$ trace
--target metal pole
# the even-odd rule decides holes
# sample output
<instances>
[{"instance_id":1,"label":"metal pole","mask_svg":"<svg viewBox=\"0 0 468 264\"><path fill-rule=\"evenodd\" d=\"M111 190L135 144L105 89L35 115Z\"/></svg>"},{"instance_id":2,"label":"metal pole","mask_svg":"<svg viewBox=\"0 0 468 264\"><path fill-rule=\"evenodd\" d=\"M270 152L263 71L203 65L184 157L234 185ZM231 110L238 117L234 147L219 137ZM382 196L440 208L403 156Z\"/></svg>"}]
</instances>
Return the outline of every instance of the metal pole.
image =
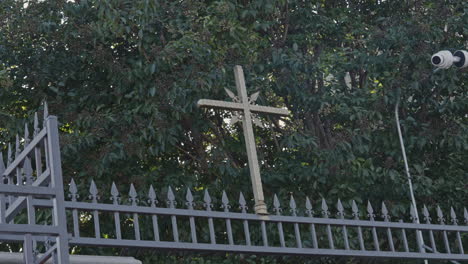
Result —
<instances>
[{"instance_id":1,"label":"metal pole","mask_svg":"<svg viewBox=\"0 0 468 264\"><path fill-rule=\"evenodd\" d=\"M408 161L407 159L405 147L401 130L399 116L398 112L400 100L400 97L398 96L397 102L395 106L395 116L398 134L404 162L405 166L405 169L408 181L408 184L410 192L411 201L415 211L416 220L417 224L420 224L418 209L415 198L413 189L412 180L409 169ZM422 244L422 248L419 250L425 251L424 246L424 241L423 237L422 232L421 230L417 230L417 234ZM424 264L428 264L428 260L424 260Z\"/></svg>"}]
</instances>

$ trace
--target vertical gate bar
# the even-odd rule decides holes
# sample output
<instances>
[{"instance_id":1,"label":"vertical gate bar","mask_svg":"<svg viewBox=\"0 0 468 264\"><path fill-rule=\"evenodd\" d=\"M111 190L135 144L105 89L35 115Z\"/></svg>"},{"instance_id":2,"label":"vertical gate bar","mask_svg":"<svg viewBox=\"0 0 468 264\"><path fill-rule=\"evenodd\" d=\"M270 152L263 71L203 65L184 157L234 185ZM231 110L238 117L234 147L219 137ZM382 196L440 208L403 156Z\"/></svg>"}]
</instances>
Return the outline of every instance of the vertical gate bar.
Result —
<instances>
[{"instance_id":1,"label":"vertical gate bar","mask_svg":"<svg viewBox=\"0 0 468 264\"><path fill-rule=\"evenodd\" d=\"M59 229L59 235L56 239L58 258L60 264L69 264L69 252L68 254L69 246L68 242L69 236L67 230L66 215L64 202L65 203L62 174L59 139L57 120L56 116L51 116L46 119L46 124L48 139L48 150L50 154L50 162L51 180L50 185L56 192L53 200L54 220L55 224Z\"/></svg>"},{"instance_id":2,"label":"vertical gate bar","mask_svg":"<svg viewBox=\"0 0 468 264\"><path fill-rule=\"evenodd\" d=\"M34 264L34 251L32 238L31 234L25 234L24 237L23 252L24 262L27 264Z\"/></svg>"},{"instance_id":3,"label":"vertical gate bar","mask_svg":"<svg viewBox=\"0 0 468 264\"><path fill-rule=\"evenodd\" d=\"M12 148L11 143L8 144L7 161L7 167L11 166L10 165L13 161L12 152ZM6 184L14 185L14 183L13 174L11 173L7 175L6 175L8 183ZM14 201L14 196L12 195L7 195L9 201L9 205L11 205ZM12 224L14 223L14 218L12 217L9 223Z\"/></svg>"},{"instance_id":4,"label":"vertical gate bar","mask_svg":"<svg viewBox=\"0 0 468 264\"><path fill-rule=\"evenodd\" d=\"M134 213L133 215L134 223L135 239L137 240L141 240L140 230L139 223L139 218L138 213Z\"/></svg>"},{"instance_id":5,"label":"vertical gate bar","mask_svg":"<svg viewBox=\"0 0 468 264\"><path fill-rule=\"evenodd\" d=\"M139 225L139 217L137 212L133 213L133 221L135 237L136 240L141 240L140 230ZM129 198L132 207L137 208L137 201L138 203L137 193L133 184L130 185Z\"/></svg>"},{"instance_id":6,"label":"vertical gate bar","mask_svg":"<svg viewBox=\"0 0 468 264\"><path fill-rule=\"evenodd\" d=\"M449 244L447 232L445 230L441 233L443 234L443 238L444 244L446 251L446 253L451 254L450 244ZM440 207L438 205L436 209L439 223L441 224L439 225L445 225L445 217L444 219L443 213Z\"/></svg>"},{"instance_id":7,"label":"vertical gate bar","mask_svg":"<svg viewBox=\"0 0 468 264\"><path fill-rule=\"evenodd\" d=\"M362 231L362 227L360 226L357 227L358 231L358 239L360 247L360 250L364 251L366 250L365 248L363 236ZM360 217L359 210L355 201L354 199L352 202L352 215L353 215L355 220L359 220L359 215Z\"/></svg>"},{"instance_id":8,"label":"vertical gate bar","mask_svg":"<svg viewBox=\"0 0 468 264\"><path fill-rule=\"evenodd\" d=\"M390 249L393 253L395 250L394 243L392 235L391 228L388 227L386 231L387 231L387 236L390 248ZM384 202L382 202L382 218L383 218L385 222L390 222L391 219L386 206Z\"/></svg>"},{"instance_id":9,"label":"vertical gate bar","mask_svg":"<svg viewBox=\"0 0 468 264\"><path fill-rule=\"evenodd\" d=\"M120 240L121 239L122 239L121 231L120 214L118 211L114 211L113 215L114 217L114 223L116 235L116 239ZM110 198L115 206L118 207L120 200L119 192L115 184L115 182L113 182L111 186L111 198Z\"/></svg>"},{"instance_id":10,"label":"vertical gate bar","mask_svg":"<svg viewBox=\"0 0 468 264\"><path fill-rule=\"evenodd\" d=\"M177 219L175 215L171 215L171 220L173 235L174 242L179 242L179 236L177 223ZM174 209L175 209L176 202L175 200L175 196L173 192L171 187L169 187L167 196L168 200L167 202L169 206L169 208Z\"/></svg>"},{"instance_id":11,"label":"vertical gate bar","mask_svg":"<svg viewBox=\"0 0 468 264\"><path fill-rule=\"evenodd\" d=\"M459 249L459 253L462 254L464 254L463 244L462 243L461 236L459 231L456 232L457 241L457 245ZM454 210L452 206L450 210L451 221L453 225L457 226L458 224L458 222L455 211Z\"/></svg>"},{"instance_id":12,"label":"vertical gate bar","mask_svg":"<svg viewBox=\"0 0 468 264\"><path fill-rule=\"evenodd\" d=\"M152 223L153 227L154 239L156 241L160 241L159 233L158 220L156 215L154 214L152 214ZM148 196L151 208L156 208L156 205L158 202L156 198L156 194L152 185L150 185Z\"/></svg>"},{"instance_id":13,"label":"vertical gate bar","mask_svg":"<svg viewBox=\"0 0 468 264\"><path fill-rule=\"evenodd\" d=\"M429 230L429 236L432 250L434 251L432 252L437 252L437 248L434 237L433 230ZM432 220L430 216L429 212L425 204L423 207L423 212L424 218L426 222L426 224L431 224L431 220Z\"/></svg>"},{"instance_id":14,"label":"vertical gate bar","mask_svg":"<svg viewBox=\"0 0 468 264\"><path fill-rule=\"evenodd\" d=\"M41 149L42 141L38 143L34 149L35 156L35 160L36 174L38 176L42 174L42 156ZM40 132L39 125L38 116L37 111L34 115L34 131L33 133L34 137Z\"/></svg>"},{"instance_id":15,"label":"vertical gate bar","mask_svg":"<svg viewBox=\"0 0 468 264\"><path fill-rule=\"evenodd\" d=\"M416 229L416 239L419 251L419 252L424 253L425 253L425 249L424 246L422 230L418 229ZM411 203L410 211L411 219L412 219L414 224L418 224L420 223L418 217L417 209Z\"/></svg>"},{"instance_id":16,"label":"vertical gate bar","mask_svg":"<svg viewBox=\"0 0 468 264\"><path fill-rule=\"evenodd\" d=\"M22 177L21 171L19 166L16 167L16 173L17 185L20 186L21 186L23 182ZM20 151L19 136L20 135L16 134L15 155L15 159L19 157Z\"/></svg>"},{"instance_id":17,"label":"vertical gate bar","mask_svg":"<svg viewBox=\"0 0 468 264\"><path fill-rule=\"evenodd\" d=\"M348 234L346 225L343 225L342 227L342 231L344 242L345 248L346 250L350 250L350 247L348 238ZM337 206L338 212L337 214L340 219L344 219L344 209L342 204L340 200L341 199L338 199Z\"/></svg>"},{"instance_id":18,"label":"vertical gate bar","mask_svg":"<svg viewBox=\"0 0 468 264\"><path fill-rule=\"evenodd\" d=\"M402 236L403 243L405 251L405 252L409 252L409 248L406 234L406 230L403 228L401 228ZM399 220L399 223L403 223L403 220Z\"/></svg>"},{"instance_id":19,"label":"vertical gate bar","mask_svg":"<svg viewBox=\"0 0 468 264\"><path fill-rule=\"evenodd\" d=\"M191 235L192 243L198 243L197 241L196 228L195 221L193 216L190 216L189 219ZM190 190L190 188L187 188L186 201L187 201L186 204L189 210L193 211L194 209L193 196Z\"/></svg>"},{"instance_id":20,"label":"vertical gate bar","mask_svg":"<svg viewBox=\"0 0 468 264\"><path fill-rule=\"evenodd\" d=\"M296 244L298 248L302 248L301 234L300 233L299 225L298 223L294 223L295 239L296 237ZM292 216L297 217L297 206L295 201L293 197L293 195L291 195L290 200L290 208L292 215Z\"/></svg>"},{"instance_id":21,"label":"vertical gate bar","mask_svg":"<svg viewBox=\"0 0 468 264\"><path fill-rule=\"evenodd\" d=\"M372 235L375 249L377 250L375 251L380 251L380 247L377 234L376 228L374 225L371 230L372 230ZM368 201L367 212L368 210L368 216L370 221L373 222L375 221L375 214L373 213L374 211L371 205L370 201Z\"/></svg>"},{"instance_id":22,"label":"vertical gate bar","mask_svg":"<svg viewBox=\"0 0 468 264\"><path fill-rule=\"evenodd\" d=\"M310 224L310 231L312 240L312 244L313 248L318 249L318 244L315 225L314 223ZM306 212L308 216L308 217L313 218L314 211L312 210L312 206L309 198L307 196L306 198Z\"/></svg>"},{"instance_id":23,"label":"vertical gate bar","mask_svg":"<svg viewBox=\"0 0 468 264\"><path fill-rule=\"evenodd\" d=\"M72 214L73 228L74 232L73 233L74 237L78 237L80 236L79 231L79 225L78 210L75 208L72 209ZM72 177L69 187L69 193L70 191L69 198L70 196L72 202L77 202L77 198L79 197L77 187L73 178Z\"/></svg>"},{"instance_id":24,"label":"vertical gate bar","mask_svg":"<svg viewBox=\"0 0 468 264\"><path fill-rule=\"evenodd\" d=\"M277 227L279 236L280 244L281 247L285 247L284 231L283 229L282 222L280 221L277 222ZM281 215L282 208L281 210L280 206L280 203L278 198L276 194L274 196L273 207L274 205L273 211L275 211L277 216Z\"/></svg>"},{"instance_id":25,"label":"vertical gate bar","mask_svg":"<svg viewBox=\"0 0 468 264\"><path fill-rule=\"evenodd\" d=\"M4 194L1 194L0 192L0 224L5 224L6 222L5 216L6 210L6 200ZM2 184L1 182L0 184Z\"/></svg>"},{"instance_id":26,"label":"vertical gate bar","mask_svg":"<svg viewBox=\"0 0 468 264\"><path fill-rule=\"evenodd\" d=\"M327 235L330 249L335 249L332 232L331 227L328 223L326 226ZM329 218L330 214L330 213L328 210L328 206L324 198L322 198L322 213L324 217L325 218Z\"/></svg>"},{"instance_id":27,"label":"vertical gate bar","mask_svg":"<svg viewBox=\"0 0 468 264\"><path fill-rule=\"evenodd\" d=\"M28 195L26 199L27 207L27 212L28 224L31 225L35 225L36 223L35 209L34 206L33 201L33 197L30 195Z\"/></svg>"},{"instance_id":28,"label":"vertical gate bar","mask_svg":"<svg viewBox=\"0 0 468 264\"><path fill-rule=\"evenodd\" d=\"M92 212L93 216L93 220L95 233L95 238L100 238L100 225L99 214L98 210L93 210ZM90 188L89 190L91 199L93 204L97 204L97 200L99 199L98 192L98 190L94 181L95 180L91 180Z\"/></svg>"},{"instance_id":29,"label":"vertical gate bar","mask_svg":"<svg viewBox=\"0 0 468 264\"><path fill-rule=\"evenodd\" d=\"M263 246L267 247L269 246L268 241L267 233L266 229L266 225L265 221L261 221L261 230L262 234Z\"/></svg>"},{"instance_id":30,"label":"vertical gate bar","mask_svg":"<svg viewBox=\"0 0 468 264\"><path fill-rule=\"evenodd\" d=\"M226 219L226 227L228 239L229 244L232 245L234 244L233 236L232 232L231 219L227 218ZM225 191L223 189L222 200L222 204L221 208L225 209L224 210L224 212L228 213L230 207L228 198Z\"/></svg>"},{"instance_id":31,"label":"vertical gate bar","mask_svg":"<svg viewBox=\"0 0 468 264\"><path fill-rule=\"evenodd\" d=\"M208 221L210 237L210 243L212 244L216 244L216 240L214 227L213 218L209 216ZM212 206L213 206L211 202L212 201L208 191L209 190L205 189L204 198L204 207L205 205L207 212L211 211Z\"/></svg>"},{"instance_id":32,"label":"vertical gate bar","mask_svg":"<svg viewBox=\"0 0 468 264\"><path fill-rule=\"evenodd\" d=\"M249 224L247 219L244 219L243 222L244 233L246 241L246 245L249 246L251 245L251 241L249 228ZM245 199L242 192L240 192L239 201L239 208L241 209L241 213L243 214L247 214L247 208Z\"/></svg>"}]
</instances>

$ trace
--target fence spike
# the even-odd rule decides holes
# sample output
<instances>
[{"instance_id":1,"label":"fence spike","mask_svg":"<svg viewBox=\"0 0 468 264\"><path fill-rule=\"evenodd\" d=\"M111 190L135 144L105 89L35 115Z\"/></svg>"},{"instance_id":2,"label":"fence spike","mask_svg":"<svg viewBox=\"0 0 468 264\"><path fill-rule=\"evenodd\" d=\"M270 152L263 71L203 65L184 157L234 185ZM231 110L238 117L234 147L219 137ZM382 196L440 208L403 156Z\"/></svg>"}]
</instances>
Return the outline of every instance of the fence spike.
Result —
<instances>
[{"instance_id":1,"label":"fence spike","mask_svg":"<svg viewBox=\"0 0 468 264\"><path fill-rule=\"evenodd\" d=\"M330 216L330 212L329 212L327 203L326 202L325 198L322 198L322 203L321 205L322 209L322 213L325 218L328 218Z\"/></svg>"},{"instance_id":2,"label":"fence spike","mask_svg":"<svg viewBox=\"0 0 468 264\"><path fill-rule=\"evenodd\" d=\"M443 213L440 207L441 206L437 206L436 212L437 211L438 220L441 224L445 223L445 219L443 215Z\"/></svg>"},{"instance_id":3,"label":"fence spike","mask_svg":"<svg viewBox=\"0 0 468 264\"><path fill-rule=\"evenodd\" d=\"M291 212L293 216L297 216L297 206L294 198L292 194L290 197L290 202L289 204Z\"/></svg>"},{"instance_id":4,"label":"fence spike","mask_svg":"<svg viewBox=\"0 0 468 264\"><path fill-rule=\"evenodd\" d=\"M385 202L382 202L382 210L381 208L382 213L382 217L384 220L385 221L390 221L390 219L391 219L387 208Z\"/></svg>"},{"instance_id":5,"label":"fence spike","mask_svg":"<svg viewBox=\"0 0 468 264\"><path fill-rule=\"evenodd\" d=\"M73 178L72 178L70 183L69 186L69 190L70 194L68 195L74 203L75 201L76 203L78 196L79 198L77 187Z\"/></svg>"},{"instance_id":6,"label":"fence spike","mask_svg":"<svg viewBox=\"0 0 468 264\"><path fill-rule=\"evenodd\" d=\"M30 158L28 157L26 157L24 161L23 168L24 176L28 185L31 185L33 181L33 171Z\"/></svg>"},{"instance_id":7,"label":"fence spike","mask_svg":"<svg viewBox=\"0 0 468 264\"><path fill-rule=\"evenodd\" d=\"M246 204L246 201L242 192L240 192L239 201L239 206L240 204L239 208L241 209L242 213L246 213L248 208Z\"/></svg>"},{"instance_id":8,"label":"fence spike","mask_svg":"<svg viewBox=\"0 0 468 264\"><path fill-rule=\"evenodd\" d=\"M465 224L468 224L468 212L465 206L464 211Z\"/></svg>"},{"instance_id":9,"label":"fence spike","mask_svg":"<svg viewBox=\"0 0 468 264\"><path fill-rule=\"evenodd\" d=\"M194 206L193 199L194 201L190 188L187 188L186 199L186 204L188 207L188 209L193 210L193 204Z\"/></svg>"},{"instance_id":10,"label":"fence spike","mask_svg":"<svg viewBox=\"0 0 468 264\"><path fill-rule=\"evenodd\" d=\"M8 145L7 160L7 166L9 166L12 162L13 161L12 154L12 147L10 142Z\"/></svg>"},{"instance_id":11,"label":"fence spike","mask_svg":"<svg viewBox=\"0 0 468 264\"><path fill-rule=\"evenodd\" d=\"M24 139L25 140L24 145L25 148L29 143L30 142L29 135L29 130L28 125L29 124L25 123Z\"/></svg>"},{"instance_id":12,"label":"fence spike","mask_svg":"<svg viewBox=\"0 0 468 264\"><path fill-rule=\"evenodd\" d=\"M313 217L314 212L313 209L312 205L310 201L309 197L306 196L306 206L305 204L306 209L306 213L307 213L309 217Z\"/></svg>"},{"instance_id":13,"label":"fence spike","mask_svg":"<svg viewBox=\"0 0 468 264\"><path fill-rule=\"evenodd\" d=\"M115 182L112 182L111 191L111 198L110 198L113 202L113 204L118 204L120 200L119 193L119 192L115 184Z\"/></svg>"},{"instance_id":14,"label":"fence spike","mask_svg":"<svg viewBox=\"0 0 468 264\"><path fill-rule=\"evenodd\" d=\"M338 209L337 215L338 217L343 218L344 218L344 208L340 199L338 199L337 206L337 211Z\"/></svg>"},{"instance_id":15,"label":"fence spike","mask_svg":"<svg viewBox=\"0 0 468 264\"><path fill-rule=\"evenodd\" d=\"M222 203L221 208L223 208L225 212L228 212L231 206L229 204L229 200L225 191L223 189L222 198Z\"/></svg>"},{"instance_id":16,"label":"fence spike","mask_svg":"<svg viewBox=\"0 0 468 264\"><path fill-rule=\"evenodd\" d=\"M156 194L152 185L151 184L148 192L148 198L149 198L148 202L150 202L150 206L153 207L155 207L158 202L156 198L157 198Z\"/></svg>"},{"instance_id":17,"label":"fence spike","mask_svg":"<svg viewBox=\"0 0 468 264\"><path fill-rule=\"evenodd\" d=\"M375 217L374 211L372 206L369 200L368 201L367 210L369 219L373 221Z\"/></svg>"},{"instance_id":18,"label":"fence spike","mask_svg":"<svg viewBox=\"0 0 468 264\"><path fill-rule=\"evenodd\" d=\"M207 211L211 211L212 206L213 208L212 201L212 200L209 194L208 189L205 189L204 196L204 207L205 207Z\"/></svg>"},{"instance_id":19,"label":"fence spike","mask_svg":"<svg viewBox=\"0 0 468 264\"><path fill-rule=\"evenodd\" d=\"M44 124L49 115L48 106L47 102L45 100L44 102L44 112L43 116L44 122Z\"/></svg>"},{"instance_id":20,"label":"fence spike","mask_svg":"<svg viewBox=\"0 0 468 264\"><path fill-rule=\"evenodd\" d=\"M35 112L34 117L34 127L33 136L36 136L39 132L40 131L39 126L38 116L37 112Z\"/></svg>"},{"instance_id":21,"label":"fence spike","mask_svg":"<svg viewBox=\"0 0 468 264\"><path fill-rule=\"evenodd\" d=\"M92 201L93 203L97 203L97 201L99 198L98 194L98 190L94 181L95 180L91 180L90 188L89 189L89 194L90 192L89 198L93 200Z\"/></svg>"},{"instance_id":22,"label":"fence spike","mask_svg":"<svg viewBox=\"0 0 468 264\"><path fill-rule=\"evenodd\" d=\"M423 213L424 219L428 225L429 223L430 225L431 220L432 220L430 216L430 214L426 205L424 203L423 208Z\"/></svg>"},{"instance_id":23,"label":"fence spike","mask_svg":"<svg viewBox=\"0 0 468 264\"><path fill-rule=\"evenodd\" d=\"M176 205L175 196L173 192L171 187L170 186L168 187L167 200L168 198L167 203L170 208L175 208Z\"/></svg>"},{"instance_id":24,"label":"fence spike","mask_svg":"<svg viewBox=\"0 0 468 264\"><path fill-rule=\"evenodd\" d=\"M5 170L6 169L5 164L3 158L3 154L0 150L0 177L2 177ZM0 182L1 185L4 182Z\"/></svg>"},{"instance_id":25,"label":"fence spike","mask_svg":"<svg viewBox=\"0 0 468 264\"><path fill-rule=\"evenodd\" d=\"M455 211L452 206L450 210L451 222L455 225L457 225L458 222Z\"/></svg>"},{"instance_id":26,"label":"fence spike","mask_svg":"<svg viewBox=\"0 0 468 264\"><path fill-rule=\"evenodd\" d=\"M138 201L137 195L138 197L138 195L133 184L134 183L131 183L129 193L129 201L133 204L131 205L136 206Z\"/></svg>"},{"instance_id":27,"label":"fence spike","mask_svg":"<svg viewBox=\"0 0 468 264\"><path fill-rule=\"evenodd\" d=\"M357 205L355 201L356 200L352 200L352 213L353 211L352 215L353 215L355 219L359 219L359 210Z\"/></svg>"},{"instance_id":28,"label":"fence spike","mask_svg":"<svg viewBox=\"0 0 468 264\"><path fill-rule=\"evenodd\" d=\"M17 158L19 156L20 152L20 147L19 136L20 135L16 134L15 150L15 158Z\"/></svg>"},{"instance_id":29,"label":"fence spike","mask_svg":"<svg viewBox=\"0 0 468 264\"><path fill-rule=\"evenodd\" d=\"M278 198L276 194L274 194L274 198L273 205L274 206L273 211L275 211L277 215L280 215L282 210L280 207L280 203Z\"/></svg>"}]
</instances>

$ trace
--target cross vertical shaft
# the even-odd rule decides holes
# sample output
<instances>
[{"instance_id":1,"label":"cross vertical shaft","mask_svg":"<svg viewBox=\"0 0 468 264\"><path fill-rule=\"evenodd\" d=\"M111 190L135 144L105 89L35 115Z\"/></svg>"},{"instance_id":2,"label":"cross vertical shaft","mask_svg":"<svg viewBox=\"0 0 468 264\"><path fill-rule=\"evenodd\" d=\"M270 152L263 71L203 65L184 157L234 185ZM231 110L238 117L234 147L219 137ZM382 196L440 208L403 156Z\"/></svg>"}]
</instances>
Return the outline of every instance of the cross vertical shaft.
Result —
<instances>
[{"instance_id":1,"label":"cross vertical shaft","mask_svg":"<svg viewBox=\"0 0 468 264\"><path fill-rule=\"evenodd\" d=\"M238 96L227 89L228 95L232 98L234 102L229 102L204 99L199 100L197 104L200 107L206 107L222 109L237 112L237 115L233 116L231 121L236 120L241 114L243 125L243 129L248 159L248 164L251 178L254 197L255 201L255 205L254 209L257 214L268 214L266 204L265 204L259 165L252 123L263 127L259 119L252 114L265 113L282 116L287 116L290 112L285 109L270 107L256 105L255 102L259 93L255 93L249 98L247 93L243 71L241 66L235 66L234 69L236 85Z\"/></svg>"},{"instance_id":2,"label":"cross vertical shaft","mask_svg":"<svg viewBox=\"0 0 468 264\"><path fill-rule=\"evenodd\" d=\"M255 203L254 209L257 214L267 214L267 210L264 197L262 183L261 179L254 134L253 130L251 113L249 107L249 99L247 94L243 70L241 66L235 66L234 71L237 91L244 108L243 123L243 130L244 134L249 166L250 173Z\"/></svg>"}]
</instances>

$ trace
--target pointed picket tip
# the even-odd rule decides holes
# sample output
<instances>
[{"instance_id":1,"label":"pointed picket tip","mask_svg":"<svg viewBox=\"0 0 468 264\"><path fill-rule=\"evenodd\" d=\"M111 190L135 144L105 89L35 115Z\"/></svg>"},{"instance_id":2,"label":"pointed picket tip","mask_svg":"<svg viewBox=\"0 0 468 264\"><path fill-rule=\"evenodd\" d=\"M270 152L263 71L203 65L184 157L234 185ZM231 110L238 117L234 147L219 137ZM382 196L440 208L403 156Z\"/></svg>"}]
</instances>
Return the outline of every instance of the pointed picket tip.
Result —
<instances>
[{"instance_id":1,"label":"pointed picket tip","mask_svg":"<svg viewBox=\"0 0 468 264\"><path fill-rule=\"evenodd\" d=\"M25 147L28 143L29 144L30 141L29 136L29 130L28 125L29 124L25 123L25 129L24 133Z\"/></svg>"},{"instance_id":2,"label":"pointed picket tip","mask_svg":"<svg viewBox=\"0 0 468 264\"><path fill-rule=\"evenodd\" d=\"M464 209L464 213L465 223L468 224L468 212L465 206Z\"/></svg>"},{"instance_id":3,"label":"pointed picket tip","mask_svg":"<svg viewBox=\"0 0 468 264\"><path fill-rule=\"evenodd\" d=\"M3 154L0 150L0 178L3 174L3 173L5 170L6 169L5 164L3 158Z\"/></svg>"},{"instance_id":4,"label":"pointed picket tip","mask_svg":"<svg viewBox=\"0 0 468 264\"><path fill-rule=\"evenodd\" d=\"M204 199L203 199L206 204L211 204L212 200L209 194L208 189L205 189L204 195Z\"/></svg>"},{"instance_id":5,"label":"pointed picket tip","mask_svg":"<svg viewBox=\"0 0 468 264\"><path fill-rule=\"evenodd\" d=\"M43 106L44 104L44 110L43 114L44 112L43 116L44 122L45 122L49 115L48 106L47 101L44 101Z\"/></svg>"},{"instance_id":6,"label":"pointed picket tip","mask_svg":"<svg viewBox=\"0 0 468 264\"><path fill-rule=\"evenodd\" d=\"M134 198L136 198L137 197L137 193L135 188L133 184L134 183L131 183L129 193L129 197Z\"/></svg>"},{"instance_id":7,"label":"pointed picket tip","mask_svg":"<svg viewBox=\"0 0 468 264\"><path fill-rule=\"evenodd\" d=\"M112 182L111 191L111 196L113 197L117 197L119 196L119 192L115 184L115 182Z\"/></svg>"},{"instance_id":8,"label":"pointed picket tip","mask_svg":"<svg viewBox=\"0 0 468 264\"><path fill-rule=\"evenodd\" d=\"M9 166L12 162L13 161L12 154L12 146L10 142L8 145L8 149L7 156L8 154L7 161L7 166Z\"/></svg>"},{"instance_id":9,"label":"pointed picket tip","mask_svg":"<svg viewBox=\"0 0 468 264\"><path fill-rule=\"evenodd\" d=\"M322 202L321 205L322 209L324 212L328 212L328 206L326 202L325 198L322 198Z\"/></svg>"},{"instance_id":10,"label":"pointed picket tip","mask_svg":"<svg viewBox=\"0 0 468 264\"><path fill-rule=\"evenodd\" d=\"M309 197L306 196L306 202L305 206L308 211L311 211L313 208L311 203Z\"/></svg>"},{"instance_id":11,"label":"pointed picket tip","mask_svg":"<svg viewBox=\"0 0 468 264\"><path fill-rule=\"evenodd\" d=\"M289 204L291 209L296 209L297 207L296 203L292 194L290 197L290 202Z\"/></svg>"},{"instance_id":12,"label":"pointed picket tip","mask_svg":"<svg viewBox=\"0 0 468 264\"><path fill-rule=\"evenodd\" d=\"M246 201L242 192L240 192L239 199L239 203L241 206L245 206L246 205Z\"/></svg>"},{"instance_id":13,"label":"pointed picket tip","mask_svg":"<svg viewBox=\"0 0 468 264\"><path fill-rule=\"evenodd\" d=\"M152 185L150 185L148 193L148 197L150 198L150 201L154 201L156 198L156 194Z\"/></svg>"},{"instance_id":14,"label":"pointed picket tip","mask_svg":"<svg viewBox=\"0 0 468 264\"><path fill-rule=\"evenodd\" d=\"M458 222L456 214L454 209L453 208L452 206L450 209L450 213L451 221L454 223Z\"/></svg>"},{"instance_id":15,"label":"pointed picket tip","mask_svg":"<svg viewBox=\"0 0 468 264\"><path fill-rule=\"evenodd\" d=\"M39 125L38 114L39 113L35 112L34 117L34 136L38 134L39 132Z\"/></svg>"},{"instance_id":16,"label":"pointed picket tip","mask_svg":"<svg viewBox=\"0 0 468 264\"><path fill-rule=\"evenodd\" d=\"M381 211L382 209L382 213L385 217L385 215L388 215L388 210L385 204L385 202L382 202L382 207Z\"/></svg>"},{"instance_id":17,"label":"pointed picket tip","mask_svg":"<svg viewBox=\"0 0 468 264\"><path fill-rule=\"evenodd\" d=\"M274 194L274 200L273 202L274 208L280 208L280 203L278 198L276 194Z\"/></svg>"},{"instance_id":18,"label":"pointed picket tip","mask_svg":"<svg viewBox=\"0 0 468 264\"><path fill-rule=\"evenodd\" d=\"M169 185L168 190L167 197L169 201L173 201L175 200L175 196L173 192L171 187Z\"/></svg>"},{"instance_id":19,"label":"pointed picket tip","mask_svg":"<svg viewBox=\"0 0 468 264\"><path fill-rule=\"evenodd\" d=\"M69 185L69 191L72 195L77 193L78 192L76 184L73 178L72 178Z\"/></svg>"},{"instance_id":20,"label":"pointed picket tip","mask_svg":"<svg viewBox=\"0 0 468 264\"><path fill-rule=\"evenodd\" d=\"M94 181L95 180L91 180L90 188L89 189L91 199L92 197L93 202L96 202L98 198L98 190Z\"/></svg>"},{"instance_id":21,"label":"pointed picket tip","mask_svg":"<svg viewBox=\"0 0 468 264\"><path fill-rule=\"evenodd\" d=\"M223 189L222 198L222 203L223 205L227 205L229 204L229 200L225 191Z\"/></svg>"},{"instance_id":22,"label":"pointed picket tip","mask_svg":"<svg viewBox=\"0 0 468 264\"><path fill-rule=\"evenodd\" d=\"M234 100L235 98L236 100L236 95L230 90L226 88L224 88L224 89L230 98Z\"/></svg>"},{"instance_id":23,"label":"pointed picket tip","mask_svg":"<svg viewBox=\"0 0 468 264\"><path fill-rule=\"evenodd\" d=\"M352 207L351 205L353 213L355 213L355 214L359 212L359 210L357 205L355 201L356 200L352 200Z\"/></svg>"},{"instance_id":24,"label":"pointed picket tip","mask_svg":"<svg viewBox=\"0 0 468 264\"><path fill-rule=\"evenodd\" d=\"M19 136L20 135L16 134L15 150L16 151L15 154L15 158L17 158L20 152L20 147Z\"/></svg>"},{"instance_id":25,"label":"pointed picket tip","mask_svg":"<svg viewBox=\"0 0 468 264\"><path fill-rule=\"evenodd\" d=\"M339 213L343 213L344 212L344 208L340 199L338 199L337 204L337 209Z\"/></svg>"},{"instance_id":26,"label":"pointed picket tip","mask_svg":"<svg viewBox=\"0 0 468 264\"><path fill-rule=\"evenodd\" d=\"M255 103L259 96L260 92L261 91L258 91L254 93L250 96L249 100L251 104Z\"/></svg>"},{"instance_id":27,"label":"pointed picket tip","mask_svg":"<svg viewBox=\"0 0 468 264\"><path fill-rule=\"evenodd\" d=\"M369 214L373 214L374 212L374 210L370 202L371 201L368 201L367 208L367 210Z\"/></svg>"},{"instance_id":28,"label":"pointed picket tip","mask_svg":"<svg viewBox=\"0 0 468 264\"><path fill-rule=\"evenodd\" d=\"M191 192L190 188L187 188L187 190L186 197L185 197L187 202L192 203L194 199L193 198L192 192Z\"/></svg>"}]
</instances>

